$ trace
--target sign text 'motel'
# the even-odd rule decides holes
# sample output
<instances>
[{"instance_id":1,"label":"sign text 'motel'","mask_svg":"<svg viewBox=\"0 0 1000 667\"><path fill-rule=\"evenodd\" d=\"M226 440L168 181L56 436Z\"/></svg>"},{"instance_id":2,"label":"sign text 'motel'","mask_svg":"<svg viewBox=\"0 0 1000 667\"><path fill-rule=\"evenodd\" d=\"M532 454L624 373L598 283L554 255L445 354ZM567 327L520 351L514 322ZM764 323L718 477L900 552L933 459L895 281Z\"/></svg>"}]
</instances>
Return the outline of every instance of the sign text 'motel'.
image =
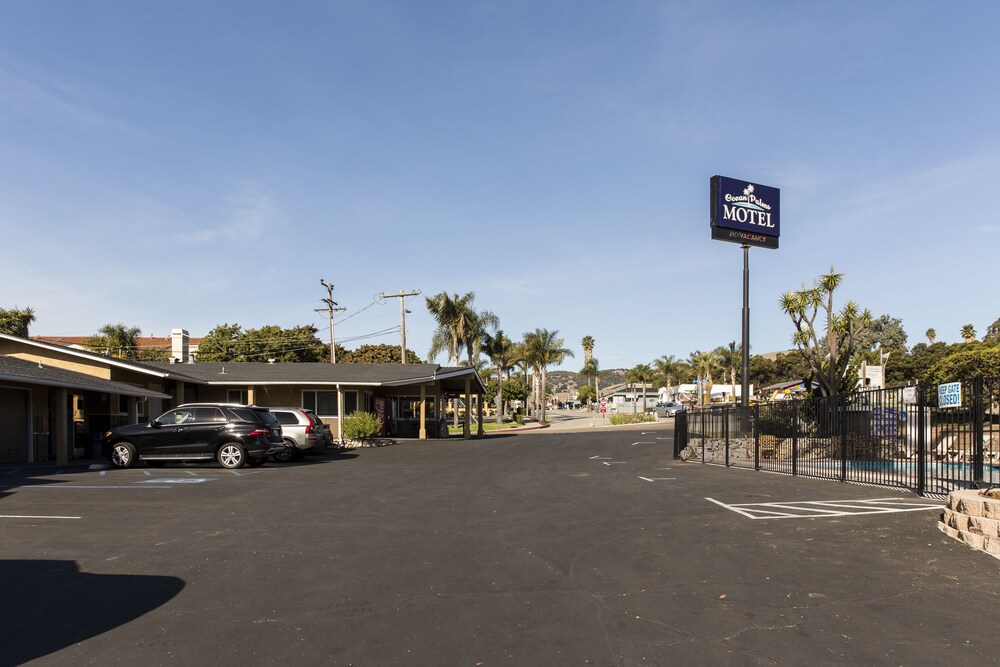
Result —
<instances>
[{"instance_id":1,"label":"sign text 'motel'","mask_svg":"<svg viewBox=\"0 0 1000 667\"><path fill-rule=\"evenodd\" d=\"M747 245L776 249L780 232L780 189L717 175L711 178L711 200L710 213L712 238Z\"/></svg>"}]
</instances>

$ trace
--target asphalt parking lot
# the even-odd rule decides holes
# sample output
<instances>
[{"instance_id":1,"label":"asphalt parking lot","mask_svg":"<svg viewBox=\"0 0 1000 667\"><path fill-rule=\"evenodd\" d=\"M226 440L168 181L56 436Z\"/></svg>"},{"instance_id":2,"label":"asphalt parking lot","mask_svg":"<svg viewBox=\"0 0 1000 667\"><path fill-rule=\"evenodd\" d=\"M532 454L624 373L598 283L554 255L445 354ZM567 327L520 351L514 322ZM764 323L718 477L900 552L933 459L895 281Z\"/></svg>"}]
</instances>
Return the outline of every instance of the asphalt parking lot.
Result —
<instances>
[{"instance_id":1,"label":"asphalt parking lot","mask_svg":"<svg viewBox=\"0 0 1000 667\"><path fill-rule=\"evenodd\" d=\"M941 503L898 491L674 462L669 424L653 428L497 435L481 440L416 443L310 458L295 464L231 471L212 465L123 470L0 468L0 573L5 593L2 624L3 663L200 664L476 665L819 664L933 664L996 660L1000 648L992 613L1000 599L1000 562L949 539L934 527Z\"/></svg>"}]
</instances>

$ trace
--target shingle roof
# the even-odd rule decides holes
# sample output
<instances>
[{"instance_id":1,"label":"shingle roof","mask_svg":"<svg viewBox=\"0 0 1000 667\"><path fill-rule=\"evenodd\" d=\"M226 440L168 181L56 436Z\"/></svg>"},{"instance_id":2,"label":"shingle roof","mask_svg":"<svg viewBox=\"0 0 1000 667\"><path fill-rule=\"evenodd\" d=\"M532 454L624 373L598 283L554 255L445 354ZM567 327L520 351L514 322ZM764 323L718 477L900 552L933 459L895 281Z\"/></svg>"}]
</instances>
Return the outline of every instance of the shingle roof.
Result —
<instances>
[{"instance_id":1,"label":"shingle roof","mask_svg":"<svg viewBox=\"0 0 1000 667\"><path fill-rule=\"evenodd\" d=\"M170 395L144 389L125 383L107 380L89 375L42 364L38 362L0 355L0 380L18 382L35 385L56 386L84 390L112 393L133 396L163 398L170 398Z\"/></svg>"},{"instance_id":2,"label":"shingle roof","mask_svg":"<svg viewBox=\"0 0 1000 667\"><path fill-rule=\"evenodd\" d=\"M332 384L377 385L399 382L416 382L423 379L430 380L446 371L453 371L457 369L444 369L434 364L405 364L291 363L239 362L199 362L191 364L174 364L158 362L145 365L171 374L187 376L211 384Z\"/></svg>"}]
</instances>

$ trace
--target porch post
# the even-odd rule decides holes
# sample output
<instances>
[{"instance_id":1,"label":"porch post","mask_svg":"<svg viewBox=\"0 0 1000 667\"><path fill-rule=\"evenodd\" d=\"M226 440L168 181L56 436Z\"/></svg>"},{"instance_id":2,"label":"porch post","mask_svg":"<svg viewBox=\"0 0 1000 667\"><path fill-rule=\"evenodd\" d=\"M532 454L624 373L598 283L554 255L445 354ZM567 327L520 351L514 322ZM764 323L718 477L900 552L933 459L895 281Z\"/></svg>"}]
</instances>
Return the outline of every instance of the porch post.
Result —
<instances>
[{"instance_id":1,"label":"porch post","mask_svg":"<svg viewBox=\"0 0 1000 667\"><path fill-rule=\"evenodd\" d=\"M464 394L465 406L465 417L463 421L463 437L467 439L471 437L471 400L470 396L471 388L471 380L467 378L465 381L465 390Z\"/></svg>"},{"instance_id":2,"label":"porch post","mask_svg":"<svg viewBox=\"0 0 1000 667\"><path fill-rule=\"evenodd\" d=\"M247 390L247 400L248 404L253 405L255 402L255 389L253 385L248 385Z\"/></svg>"},{"instance_id":3,"label":"porch post","mask_svg":"<svg viewBox=\"0 0 1000 667\"><path fill-rule=\"evenodd\" d=\"M427 439L426 424L426 385L422 384L420 386L420 411L419 438L421 440Z\"/></svg>"},{"instance_id":4,"label":"porch post","mask_svg":"<svg viewBox=\"0 0 1000 667\"><path fill-rule=\"evenodd\" d=\"M485 433L483 421L483 398L481 394L476 396L477 410L477 417L478 425L477 436L481 437L485 436Z\"/></svg>"},{"instance_id":5,"label":"porch post","mask_svg":"<svg viewBox=\"0 0 1000 667\"><path fill-rule=\"evenodd\" d=\"M69 416L67 403L68 399L68 394L66 388L59 388L56 392L55 417L55 423L52 432L55 438L57 465L67 465L69 460L71 444L69 440L68 426Z\"/></svg>"}]
</instances>

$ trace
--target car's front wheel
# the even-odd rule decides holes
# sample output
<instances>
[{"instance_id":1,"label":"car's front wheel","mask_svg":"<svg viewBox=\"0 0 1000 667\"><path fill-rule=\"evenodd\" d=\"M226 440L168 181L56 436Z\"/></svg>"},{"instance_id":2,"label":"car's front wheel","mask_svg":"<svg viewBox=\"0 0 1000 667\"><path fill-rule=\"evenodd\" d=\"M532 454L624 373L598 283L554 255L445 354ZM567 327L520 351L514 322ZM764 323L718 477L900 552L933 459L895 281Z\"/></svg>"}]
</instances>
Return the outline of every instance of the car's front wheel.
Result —
<instances>
[{"instance_id":1,"label":"car's front wheel","mask_svg":"<svg viewBox=\"0 0 1000 667\"><path fill-rule=\"evenodd\" d=\"M218 462L224 467L230 469L239 468L245 465L247 461L247 454L245 449L241 444L233 442L222 445L218 451L217 456Z\"/></svg>"},{"instance_id":2,"label":"car's front wheel","mask_svg":"<svg viewBox=\"0 0 1000 667\"><path fill-rule=\"evenodd\" d=\"M126 442L120 442L113 445L111 452L111 462L115 467L124 469L134 467L136 460L136 455L134 446L130 443Z\"/></svg>"}]
</instances>

